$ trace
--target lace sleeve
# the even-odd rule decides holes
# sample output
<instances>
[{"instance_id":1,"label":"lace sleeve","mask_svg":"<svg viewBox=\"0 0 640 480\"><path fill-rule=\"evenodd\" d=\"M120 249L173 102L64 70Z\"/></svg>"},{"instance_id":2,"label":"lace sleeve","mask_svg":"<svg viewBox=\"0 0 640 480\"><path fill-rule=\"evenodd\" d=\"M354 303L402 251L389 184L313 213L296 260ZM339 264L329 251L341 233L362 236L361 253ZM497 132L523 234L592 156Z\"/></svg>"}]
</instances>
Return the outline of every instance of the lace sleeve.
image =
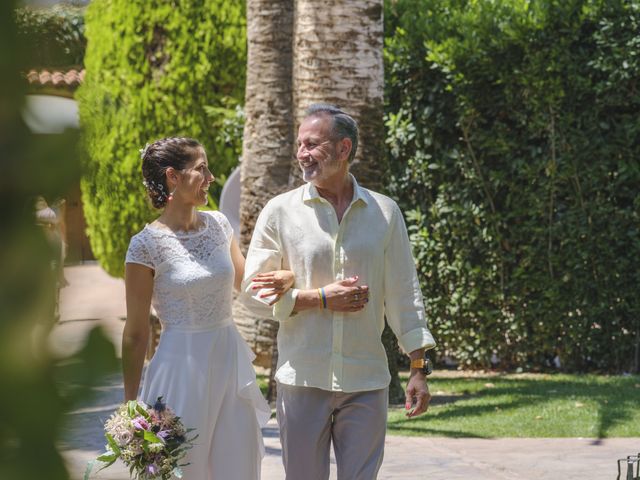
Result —
<instances>
[{"instance_id":1,"label":"lace sleeve","mask_svg":"<svg viewBox=\"0 0 640 480\"><path fill-rule=\"evenodd\" d=\"M152 258L145 243L144 242L140 234L132 236L126 256L125 263L137 263L148 267L154 269Z\"/></svg>"},{"instance_id":2,"label":"lace sleeve","mask_svg":"<svg viewBox=\"0 0 640 480\"><path fill-rule=\"evenodd\" d=\"M230 242L233 235L233 228L227 218L222 212L218 211L210 212L215 219L215 220L221 227L223 231L228 242Z\"/></svg>"}]
</instances>

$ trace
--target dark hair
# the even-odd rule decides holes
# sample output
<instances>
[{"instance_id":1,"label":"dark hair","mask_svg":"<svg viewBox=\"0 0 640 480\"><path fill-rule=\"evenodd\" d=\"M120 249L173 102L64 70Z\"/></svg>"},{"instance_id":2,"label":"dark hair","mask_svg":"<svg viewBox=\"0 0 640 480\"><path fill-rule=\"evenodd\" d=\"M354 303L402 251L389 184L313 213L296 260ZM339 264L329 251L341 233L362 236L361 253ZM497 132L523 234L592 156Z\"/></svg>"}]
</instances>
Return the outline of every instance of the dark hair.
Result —
<instances>
[{"instance_id":1,"label":"dark hair","mask_svg":"<svg viewBox=\"0 0 640 480\"><path fill-rule=\"evenodd\" d=\"M170 166L179 171L186 168L188 164L196 159L198 152L203 147L200 143L192 138L182 137L167 137L147 145L141 152L142 164L142 172L147 192L155 208L163 208L167 203L169 192L166 180L166 171Z\"/></svg>"},{"instance_id":2,"label":"dark hair","mask_svg":"<svg viewBox=\"0 0 640 480\"><path fill-rule=\"evenodd\" d=\"M313 116L328 115L332 120L332 127L331 134L334 140L340 140L347 137L351 140L352 146L348 161L351 162L355 157L358 145L358 126L355 120L349 115L338 107L330 104L316 103L309 106L305 113L305 118Z\"/></svg>"}]
</instances>

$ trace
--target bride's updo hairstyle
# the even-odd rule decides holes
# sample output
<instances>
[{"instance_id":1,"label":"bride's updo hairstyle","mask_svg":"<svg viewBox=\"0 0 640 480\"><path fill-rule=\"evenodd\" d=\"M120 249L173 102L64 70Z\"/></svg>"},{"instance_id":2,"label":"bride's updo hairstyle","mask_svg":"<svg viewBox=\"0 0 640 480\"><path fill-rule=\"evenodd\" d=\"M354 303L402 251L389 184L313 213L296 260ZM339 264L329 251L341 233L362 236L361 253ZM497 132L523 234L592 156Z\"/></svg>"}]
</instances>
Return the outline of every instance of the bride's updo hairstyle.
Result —
<instances>
[{"instance_id":1,"label":"bride's updo hairstyle","mask_svg":"<svg viewBox=\"0 0 640 480\"><path fill-rule=\"evenodd\" d=\"M166 181L166 170L171 167L178 171L186 168L188 164L195 160L202 149L201 143L191 138L183 137L168 137L153 142L140 151L142 160L142 172L146 189L154 208L163 208L168 201L170 193Z\"/></svg>"}]
</instances>

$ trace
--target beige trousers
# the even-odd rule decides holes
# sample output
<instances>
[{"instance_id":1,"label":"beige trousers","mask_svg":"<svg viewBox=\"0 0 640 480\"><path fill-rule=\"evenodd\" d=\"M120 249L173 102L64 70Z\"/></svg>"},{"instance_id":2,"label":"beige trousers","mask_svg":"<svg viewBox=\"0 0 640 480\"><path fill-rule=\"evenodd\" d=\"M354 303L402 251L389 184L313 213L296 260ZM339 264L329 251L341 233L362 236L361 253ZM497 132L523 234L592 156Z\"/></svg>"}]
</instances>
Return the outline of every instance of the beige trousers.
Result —
<instances>
[{"instance_id":1,"label":"beige trousers","mask_svg":"<svg viewBox=\"0 0 640 480\"><path fill-rule=\"evenodd\" d=\"M282 456L286 474L286 480L325 480L329 479L330 447L332 441L336 459L338 480L375 480L382 463L386 428L388 401L388 389L351 393L326 391L321 389L309 387L300 387L278 384L277 407L277 415L283 452Z\"/></svg>"}]
</instances>

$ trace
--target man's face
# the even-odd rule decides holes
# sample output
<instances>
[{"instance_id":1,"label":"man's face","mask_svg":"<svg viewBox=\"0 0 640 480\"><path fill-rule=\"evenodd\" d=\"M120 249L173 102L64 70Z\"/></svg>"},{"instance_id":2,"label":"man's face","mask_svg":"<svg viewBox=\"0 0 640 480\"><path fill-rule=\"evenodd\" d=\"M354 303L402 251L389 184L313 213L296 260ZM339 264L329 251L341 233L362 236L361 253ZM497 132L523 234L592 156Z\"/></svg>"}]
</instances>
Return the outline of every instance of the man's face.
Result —
<instances>
[{"instance_id":1,"label":"man's face","mask_svg":"<svg viewBox=\"0 0 640 480\"><path fill-rule=\"evenodd\" d=\"M323 115L305 118L300 126L297 140L298 148L296 156L302 171L304 181L322 186L324 182L342 172L343 166L337 154L337 144L331 137L331 130L332 122L330 117Z\"/></svg>"}]
</instances>

